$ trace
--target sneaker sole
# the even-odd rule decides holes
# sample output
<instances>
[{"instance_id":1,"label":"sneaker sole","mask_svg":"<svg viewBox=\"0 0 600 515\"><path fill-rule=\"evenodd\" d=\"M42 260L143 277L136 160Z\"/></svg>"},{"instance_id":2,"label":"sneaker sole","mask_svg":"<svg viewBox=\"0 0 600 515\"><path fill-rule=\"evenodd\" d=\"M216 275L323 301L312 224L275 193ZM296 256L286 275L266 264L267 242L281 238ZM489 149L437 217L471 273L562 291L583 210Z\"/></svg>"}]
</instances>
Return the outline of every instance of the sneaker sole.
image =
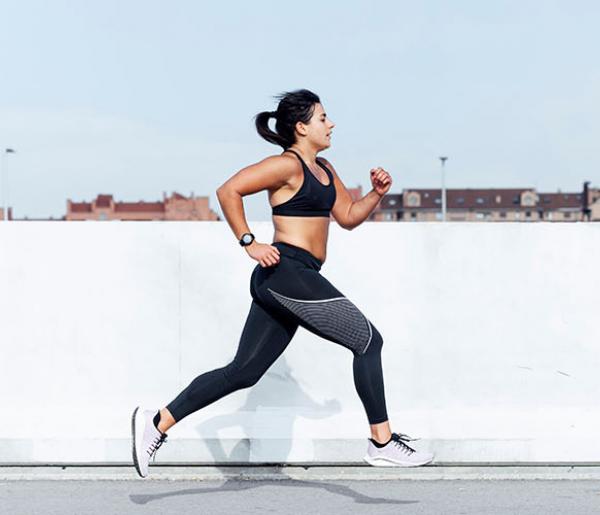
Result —
<instances>
[{"instance_id":1,"label":"sneaker sole","mask_svg":"<svg viewBox=\"0 0 600 515\"><path fill-rule=\"evenodd\" d=\"M137 457L136 448L136 416L140 408L138 405L135 409L132 415L132 423L131 421L132 429L132 456L134 465L137 472L139 476L143 478L146 477L142 473L140 469L139 462Z\"/></svg>"},{"instance_id":2,"label":"sneaker sole","mask_svg":"<svg viewBox=\"0 0 600 515\"><path fill-rule=\"evenodd\" d=\"M364 461L373 466L384 467L416 467L425 465L432 462L434 458L421 462L393 462L387 459L383 458L371 458L368 454L363 457Z\"/></svg>"}]
</instances>

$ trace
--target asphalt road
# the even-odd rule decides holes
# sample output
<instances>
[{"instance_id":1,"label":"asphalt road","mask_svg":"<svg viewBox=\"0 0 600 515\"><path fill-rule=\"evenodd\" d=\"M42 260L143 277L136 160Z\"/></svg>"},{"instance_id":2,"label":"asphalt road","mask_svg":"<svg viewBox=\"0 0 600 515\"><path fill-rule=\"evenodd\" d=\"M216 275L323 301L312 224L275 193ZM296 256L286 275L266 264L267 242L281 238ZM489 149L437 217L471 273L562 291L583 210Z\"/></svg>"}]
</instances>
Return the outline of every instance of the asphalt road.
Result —
<instances>
[{"instance_id":1,"label":"asphalt road","mask_svg":"<svg viewBox=\"0 0 600 515\"><path fill-rule=\"evenodd\" d=\"M345 515L370 513L385 514L509 514L530 515L567 514L572 515L600 513L600 482L592 480L527 481L523 480L435 480L421 481L407 480L348 481L262 480L180 481L94 481L56 480L46 481L0 481L0 511L1 515L138 514L255 514L273 513Z\"/></svg>"}]
</instances>

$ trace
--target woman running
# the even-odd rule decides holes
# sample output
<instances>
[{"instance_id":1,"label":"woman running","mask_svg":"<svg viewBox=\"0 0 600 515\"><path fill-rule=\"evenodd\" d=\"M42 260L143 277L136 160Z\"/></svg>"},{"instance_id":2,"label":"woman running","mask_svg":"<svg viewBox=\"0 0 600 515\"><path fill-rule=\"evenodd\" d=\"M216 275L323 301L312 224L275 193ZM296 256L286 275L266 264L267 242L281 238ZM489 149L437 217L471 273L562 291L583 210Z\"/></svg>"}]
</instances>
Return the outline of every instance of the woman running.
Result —
<instances>
[{"instance_id":1,"label":"woman running","mask_svg":"<svg viewBox=\"0 0 600 515\"><path fill-rule=\"evenodd\" d=\"M259 113L255 120L259 135L268 141L282 147L283 152L242 169L217 189L217 196L227 222L249 256L258 262L249 280L252 302L235 357L225 366L199 375L167 406L157 411L136 408L132 416L133 460L139 476L147 477L149 460L166 439L168 429L187 416L232 392L253 386L283 352L300 326L325 339L348 348L353 354L353 373L355 388L364 407L371 431L365 461L374 466L417 466L429 463L433 458L432 454L416 450L405 443L412 440L405 435L391 432L387 414L381 360L382 336L362 312L319 272L325 260L331 213L341 227L351 230L366 220L393 183L390 176L383 168L370 169L372 190L354 202L331 163L316 155L329 147L334 124L327 116L317 95L303 89L280 95L277 111ZM245 218L242 197L262 191L268 190L275 232L272 244L256 242ZM275 131L269 129L268 121L275 117Z\"/></svg>"}]
</instances>

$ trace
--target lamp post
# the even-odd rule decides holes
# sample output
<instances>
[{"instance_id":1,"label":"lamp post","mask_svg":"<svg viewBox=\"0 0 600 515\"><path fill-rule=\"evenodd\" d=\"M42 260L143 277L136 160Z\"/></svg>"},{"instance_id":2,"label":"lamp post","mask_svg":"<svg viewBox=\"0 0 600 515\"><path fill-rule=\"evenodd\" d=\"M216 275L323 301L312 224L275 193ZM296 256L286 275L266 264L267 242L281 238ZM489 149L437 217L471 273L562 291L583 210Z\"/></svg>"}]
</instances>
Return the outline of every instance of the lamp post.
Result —
<instances>
[{"instance_id":1,"label":"lamp post","mask_svg":"<svg viewBox=\"0 0 600 515\"><path fill-rule=\"evenodd\" d=\"M441 170L442 190L441 194L442 212L442 221L445 222L446 220L446 214L447 208L446 199L445 176L445 163L448 157L444 156L439 157L441 164Z\"/></svg>"},{"instance_id":2,"label":"lamp post","mask_svg":"<svg viewBox=\"0 0 600 515\"><path fill-rule=\"evenodd\" d=\"M8 190L7 167L7 159L8 154L14 154L15 150L11 148L5 148L2 154L2 187L3 209L3 221L8 221L9 218L8 213Z\"/></svg>"}]
</instances>

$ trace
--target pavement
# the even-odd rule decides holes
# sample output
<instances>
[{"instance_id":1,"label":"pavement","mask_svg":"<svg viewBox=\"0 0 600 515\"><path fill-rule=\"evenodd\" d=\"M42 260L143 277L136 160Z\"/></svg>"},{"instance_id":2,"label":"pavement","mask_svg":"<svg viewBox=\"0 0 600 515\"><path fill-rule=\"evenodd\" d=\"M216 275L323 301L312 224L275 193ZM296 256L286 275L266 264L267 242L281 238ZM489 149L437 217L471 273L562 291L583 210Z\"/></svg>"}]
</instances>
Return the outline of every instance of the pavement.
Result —
<instances>
[{"instance_id":1,"label":"pavement","mask_svg":"<svg viewBox=\"0 0 600 515\"><path fill-rule=\"evenodd\" d=\"M391 514L496 515L500 514L537 515L560 514L578 515L600 513L600 470L596 467L427 467L417 469L376 469L360 467L173 467L153 466L150 479L141 479L125 467L9 467L0 469L0 515L72 515L142 514L146 515L225 514L266 514L275 513L344 515Z\"/></svg>"}]
</instances>

